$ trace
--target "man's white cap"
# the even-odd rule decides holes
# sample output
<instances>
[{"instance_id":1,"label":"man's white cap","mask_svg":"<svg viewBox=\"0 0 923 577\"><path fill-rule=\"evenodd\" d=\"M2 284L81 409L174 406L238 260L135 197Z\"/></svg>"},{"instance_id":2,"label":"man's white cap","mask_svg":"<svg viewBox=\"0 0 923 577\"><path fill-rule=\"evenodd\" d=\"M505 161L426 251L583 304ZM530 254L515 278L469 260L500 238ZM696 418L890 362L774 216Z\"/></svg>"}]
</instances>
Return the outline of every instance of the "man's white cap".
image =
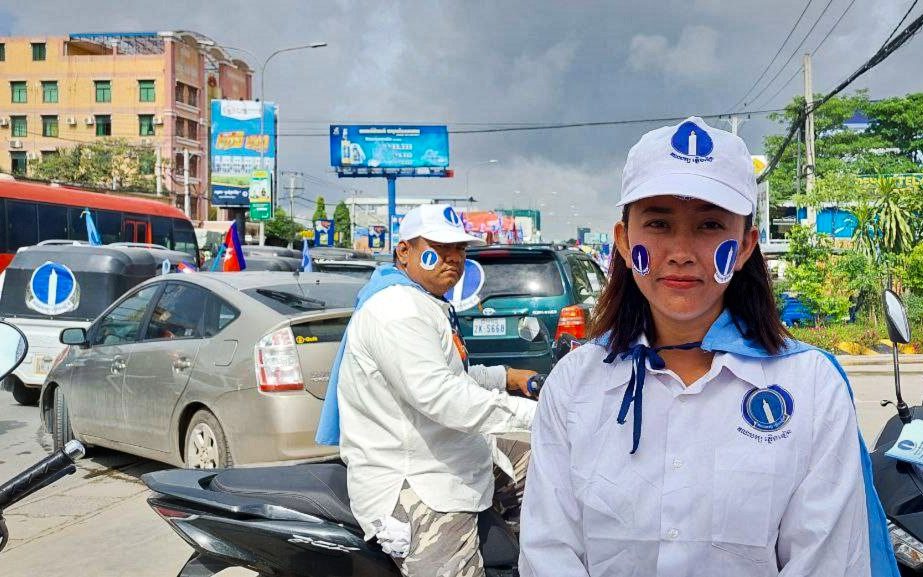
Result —
<instances>
[{"instance_id":1,"label":"man's white cap","mask_svg":"<svg viewBox=\"0 0 923 577\"><path fill-rule=\"evenodd\" d=\"M690 117L678 125L659 128L645 134L630 150L622 174L621 199L617 206L622 206L644 198L666 195L673 195L704 200L736 214L747 215L755 213L757 188L751 155L742 139L726 131L710 127L700 117Z\"/></svg>"},{"instance_id":2,"label":"man's white cap","mask_svg":"<svg viewBox=\"0 0 923 577\"><path fill-rule=\"evenodd\" d=\"M408 241L414 238L420 237L440 243L465 243L482 245L486 244L483 240L465 232L462 220L451 206L443 204L425 204L414 208L405 215L400 223L399 236L401 241Z\"/></svg>"}]
</instances>

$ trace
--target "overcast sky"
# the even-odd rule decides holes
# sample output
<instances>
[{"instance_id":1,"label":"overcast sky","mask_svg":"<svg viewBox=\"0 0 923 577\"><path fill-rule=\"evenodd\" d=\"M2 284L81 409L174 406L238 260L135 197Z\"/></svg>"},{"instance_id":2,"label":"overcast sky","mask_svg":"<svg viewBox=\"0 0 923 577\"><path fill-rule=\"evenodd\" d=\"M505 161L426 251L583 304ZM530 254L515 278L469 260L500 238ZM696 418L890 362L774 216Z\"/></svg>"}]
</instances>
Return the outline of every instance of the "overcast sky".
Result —
<instances>
[{"instance_id":1,"label":"overcast sky","mask_svg":"<svg viewBox=\"0 0 923 577\"><path fill-rule=\"evenodd\" d=\"M82 32L196 30L224 45L251 50L260 60L237 53L256 67L275 49L316 41L328 41L327 48L279 55L266 68L266 97L280 106L280 134L279 168L307 173L304 196L324 195L330 205L357 189L360 195L385 195L384 179L338 179L331 173L326 129L330 123L447 123L451 130L503 126L510 123L566 123L665 118L726 113L744 96L778 49L808 0L571 1L479 1L377 2L301 0L197 1L0 0L0 35L57 35ZM470 189L480 208L542 206L545 238L571 238L577 225L607 231L616 217L623 157L642 133L667 122L520 132L451 135L450 156L456 179L399 179L398 196L464 196L466 168L491 158L500 162L469 171ZM814 49L852 1L853 5L814 57L815 93L830 90L875 52L909 7L910 0L815 0L763 81L751 94L749 110L778 109L803 90L801 75L782 88L800 65L802 52ZM880 99L918 90L923 38L918 37L853 85ZM756 114L739 129L754 154L762 153L763 135L782 128ZM754 100L815 23L816 28L776 80ZM300 203L299 212L313 212L313 205Z\"/></svg>"}]
</instances>

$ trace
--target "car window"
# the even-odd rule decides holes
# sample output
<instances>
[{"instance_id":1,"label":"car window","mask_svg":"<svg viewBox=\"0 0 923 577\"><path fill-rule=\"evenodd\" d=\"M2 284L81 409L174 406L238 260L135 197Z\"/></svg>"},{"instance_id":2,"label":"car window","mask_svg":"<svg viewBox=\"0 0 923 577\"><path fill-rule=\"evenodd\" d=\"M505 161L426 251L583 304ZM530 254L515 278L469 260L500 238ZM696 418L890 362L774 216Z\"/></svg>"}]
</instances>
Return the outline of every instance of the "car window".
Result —
<instances>
[{"instance_id":1,"label":"car window","mask_svg":"<svg viewBox=\"0 0 923 577\"><path fill-rule=\"evenodd\" d=\"M216 335L231 323L238 318L239 314L238 310L213 294L209 298L205 321L205 337L209 338Z\"/></svg>"},{"instance_id":2,"label":"car window","mask_svg":"<svg viewBox=\"0 0 923 577\"><path fill-rule=\"evenodd\" d=\"M515 255L500 256L474 255L470 257L479 262L484 270L484 284L480 294L482 303L493 296L558 296L564 294L564 288L557 262L549 252L533 255Z\"/></svg>"},{"instance_id":3,"label":"car window","mask_svg":"<svg viewBox=\"0 0 923 577\"><path fill-rule=\"evenodd\" d=\"M584 258L569 256L567 260L573 276L573 282L576 301L583 304L595 304L603 287L605 286L606 280L603 274L593 262Z\"/></svg>"},{"instance_id":4,"label":"car window","mask_svg":"<svg viewBox=\"0 0 923 577\"><path fill-rule=\"evenodd\" d=\"M275 284L257 288L246 289L241 292L283 315L288 316L303 314L308 311L338 308L350 308L354 306L357 293L362 286L360 283L322 283L314 285L286 284Z\"/></svg>"},{"instance_id":5,"label":"car window","mask_svg":"<svg viewBox=\"0 0 923 577\"><path fill-rule=\"evenodd\" d=\"M161 285L151 285L144 288L127 298L101 319L96 326L92 344L95 346L124 344L138 341L141 325L150 302L159 289Z\"/></svg>"},{"instance_id":6,"label":"car window","mask_svg":"<svg viewBox=\"0 0 923 577\"><path fill-rule=\"evenodd\" d=\"M292 330L298 344L305 344L321 342L340 342L346 330L349 321L349 317L338 317L336 318L326 319L292 326Z\"/></svg>"},{"instance_id":7,"label":"car window","mask_svg":"<svg viewBox=\"0 0 923 577\"><path fill-rule=\"evenodd\" d=\"M364 266L356 266L333 264L315 264L313 268L315 272L320 272L343 275L364 280L370 279L375 269L374 267Z\"/></svg>"},{"instance_id":8,"label":"car window","mask_svg":"<svg viewBox=\"0 0 923 577\"><path fill-rule=\"evenodd\" d=\"M203 289L190 285L178 283L170 283L166 287L152 311L146 334L146 340L153 340L191 338L201 338L202 334L201 326L204 315L208 293Z\"/></svg>"}]
</instances>

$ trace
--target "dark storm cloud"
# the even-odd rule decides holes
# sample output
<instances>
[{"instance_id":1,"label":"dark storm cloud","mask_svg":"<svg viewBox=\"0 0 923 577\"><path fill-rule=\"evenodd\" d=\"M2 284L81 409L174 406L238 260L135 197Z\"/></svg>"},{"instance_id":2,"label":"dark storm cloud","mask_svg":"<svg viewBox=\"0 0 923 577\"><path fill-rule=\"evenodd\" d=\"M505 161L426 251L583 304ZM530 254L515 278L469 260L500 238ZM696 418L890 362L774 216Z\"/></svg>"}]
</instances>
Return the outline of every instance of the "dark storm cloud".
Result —
<instances>
[{"instance_id":1,"label":"dark storm cloud","mask_svg":"<svg viewBox=\"0 0 923 577\"><path fill-rule=\"evenodd\" d=\"M0 32L5 25L12 34L53 34L108 30L197 30L225 45L248 49L262 59L278 48L320 40L328 41L328 48L280 55L266 69L266 98L280 103L281 132L291 134L323 133L330 122L411 122L450 123L456 128L475 128L464 123L554 123L670 117L726 112L754 82L804 6L804 0L771 2L708 0L649 2L496 2L293 2L106 2L87 0L76 4L65 0L21 2L0 9ZM629 147L653 124L452 136L452 163L457 169L457 179L399 181L399 195L463 195L467 173L471 191L482 208L536 206L545 211L546 233L556 238L572 235L577 224L607 231L616 214L621 165ZM858 1L814 60L815 92L832 88L875 51L905 11L907 2ZM383 196L384 182L337 178L329 173L328 143L325 137L288 136L280 143L280 167L319 176L334 184L305 183L307 196L326 195L328 203L343 197L346 188ZM854 86L870 88L872 96L900 95L918 88L912 68L922 49L918 38ZM772 102L765 102L800 64L800 53L813 48L850 1L835 0L810 39L770 90L753 104L776 109L802 90L800 76ZM761 152L763 135L779 128L761 117L742 124L741 133L755 153ZM825 2L814 2L776 66L782 63L819 14ZM465 169L493 157L499 163Z\"/></svg>"}]
</instances>

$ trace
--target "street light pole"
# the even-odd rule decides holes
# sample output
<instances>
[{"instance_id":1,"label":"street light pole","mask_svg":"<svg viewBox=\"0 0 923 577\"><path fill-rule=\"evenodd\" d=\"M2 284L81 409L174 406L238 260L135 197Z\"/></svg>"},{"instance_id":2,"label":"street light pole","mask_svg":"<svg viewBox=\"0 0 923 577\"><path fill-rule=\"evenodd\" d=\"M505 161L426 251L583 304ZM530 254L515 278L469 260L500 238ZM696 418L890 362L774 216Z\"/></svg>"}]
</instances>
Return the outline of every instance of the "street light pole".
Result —
<instances>
[{"instance_id":1,"label":"street light pole","mask_svg":"<svg viewBox=\"0 0 923 577\"><path fill-rule=\"evenodd\" d=\"M470 198L469 192L470 172L474 169L480 166L488 164L495 164L499 162L497 159L490 159L485 161L479 162L465 169L466 178L465 179L465 196Z\"/></svg>"}]
</instances>

